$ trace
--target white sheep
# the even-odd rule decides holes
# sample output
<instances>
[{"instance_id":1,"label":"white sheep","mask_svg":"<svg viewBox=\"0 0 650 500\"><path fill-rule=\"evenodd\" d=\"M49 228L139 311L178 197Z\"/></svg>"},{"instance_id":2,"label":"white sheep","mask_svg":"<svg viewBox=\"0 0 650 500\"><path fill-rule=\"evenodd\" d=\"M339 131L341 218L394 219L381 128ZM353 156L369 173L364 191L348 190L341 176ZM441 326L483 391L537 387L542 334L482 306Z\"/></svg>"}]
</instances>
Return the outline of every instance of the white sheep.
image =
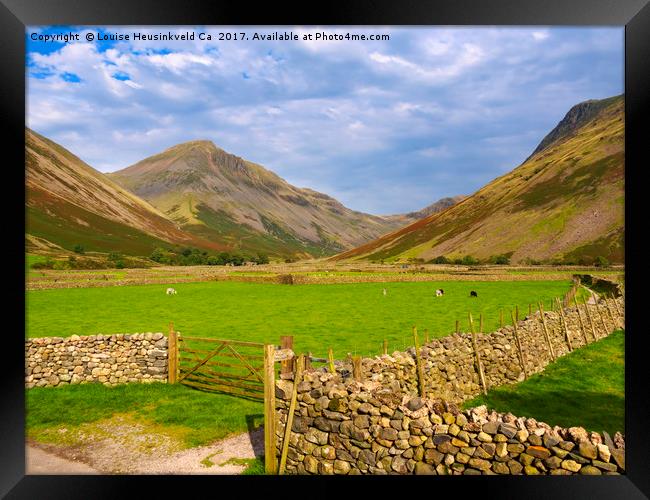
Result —
<instances>
[{"instance_id":1,"label":"white sheep","mask_svg":"<svg viewBox=\"0 0 650 500\"><path fill-rule=\"evenodd\" d=\"M387 291L384 287L383 291L383 295L385 296L387 295Z\"/></svg>"},{"instance_id":2,"label":"white sheep","mask_svg":"<svg viewBox=\"0 0 650 500\"><path fill-rule=\"evenodd\" d=\"M177 293L177 291L173 288L167 288L166 293L168 295L178 294Z\"/></svg>"}]
</instances>

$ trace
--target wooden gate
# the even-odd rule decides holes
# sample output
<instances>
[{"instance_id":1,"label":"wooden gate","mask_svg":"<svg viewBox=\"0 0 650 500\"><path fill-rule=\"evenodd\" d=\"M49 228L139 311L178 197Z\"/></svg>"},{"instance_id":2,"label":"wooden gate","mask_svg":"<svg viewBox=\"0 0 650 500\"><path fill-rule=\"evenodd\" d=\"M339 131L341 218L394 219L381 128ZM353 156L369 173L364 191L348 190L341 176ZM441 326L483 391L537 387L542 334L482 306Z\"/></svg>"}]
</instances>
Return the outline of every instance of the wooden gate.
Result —
<instances>
[{"instance_id":1,"label":"wooden gate","mask_svg":"<svg viewBox=\"0 0 650 500\"><path fill-rule=\"evenodd\" d=\"M231 340L178 336L178 383L198 388L261 400L264 400L264 344Z\"/></svg>"},{"instance_id":2,"label":"wooden gate","mask_svg":"<svg viewBox=\"0 0 650 500\"><path fill-rule=\"evenodd\" d=\"M265 469L267 473L275 474L278 470L276 446L275 388L276 363L281 362L281 376L293 375L293 336L281 336L281 346L250 342L181 336L170 323L168 342L168 380L170 384L179 383L199 389L224 393L264 401L264 411Z\"/></svg>"}]
</instances>

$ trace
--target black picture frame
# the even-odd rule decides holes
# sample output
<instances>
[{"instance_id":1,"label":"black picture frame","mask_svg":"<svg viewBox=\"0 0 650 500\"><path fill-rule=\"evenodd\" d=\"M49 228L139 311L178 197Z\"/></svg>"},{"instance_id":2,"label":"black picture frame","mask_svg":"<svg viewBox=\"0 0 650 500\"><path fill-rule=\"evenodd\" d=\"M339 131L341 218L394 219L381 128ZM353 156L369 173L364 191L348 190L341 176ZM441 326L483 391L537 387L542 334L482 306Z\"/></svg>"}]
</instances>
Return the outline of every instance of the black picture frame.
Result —
<instances>
[{"instance_id":1,"label":"black picture frame","mask_svg":"<svg viewBox=\"0 0 650 500\"><path fill-rule=\"evenodd\" d=\"M594 477L459 476L453 477L366 477L359 479L336 477L319 477L109 476L25 476L24 401L24 339L17 331L25 326L25 294L10 286L8 298L14 326L3 328L2 418L0 428L0 495L10 498L113 498L134 496L141 487L150 498L169 491L171 484L180 482L189 495L202 487L216 495L226 493L225 486L235 486L235 494L249 487L275 489L281 494L322 495L347 493L348 484L385 491L394 485L402 494L441 494L441 488L451 488L457 498L473 493L495 498L594 498L650 498L650 440L647 356L640 319L642 294L633 292L641 289L642 248L637 231L644 213L641 177L646 162L642 162L646 141L641 127L648 110L650 51L650 7L647 0L469 0L421 1L412 0L330 1L317 4L268 2L253 6L243 2L148 0L0 0L0 31L2 127L7 146L4 151L5 194L10 192L17 211L7 211L5 223L11 221L9 268L12 280L24 286L24 217L24 172L25 72L25 26L32 25L382 25L502 25L625 26L626 217L625 246L626 276L626 346L626 475ZM297 490L288 481L299 481ZM322 489L315 484L327 480ZM287 485L274 485L281 480Z\"/></svg>"}]
</instances>

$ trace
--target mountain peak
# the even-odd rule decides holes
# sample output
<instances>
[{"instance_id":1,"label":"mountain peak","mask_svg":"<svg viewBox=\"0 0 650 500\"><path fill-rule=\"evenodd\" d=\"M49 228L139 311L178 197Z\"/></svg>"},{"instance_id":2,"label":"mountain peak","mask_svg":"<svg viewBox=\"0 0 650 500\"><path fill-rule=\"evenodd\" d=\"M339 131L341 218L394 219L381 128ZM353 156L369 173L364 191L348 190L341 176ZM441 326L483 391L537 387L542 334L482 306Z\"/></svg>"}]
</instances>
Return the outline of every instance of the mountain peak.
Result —
<instances>
[{"instance_id":1,"label":"mountain peak","mask_svg":"<svg viewBox=\"0 0 650 500\"><path fill-rule=\"evenodd\" d=\"M541 151L546 149L563 138L569 136L576 130L597 116L603 110L618 100L623 101L624 95L623 94L603 99L590 99L579 103L573 106L551 132L548 133L533 152L527 159L529 159Z\"/></svg>"}]
</instances>

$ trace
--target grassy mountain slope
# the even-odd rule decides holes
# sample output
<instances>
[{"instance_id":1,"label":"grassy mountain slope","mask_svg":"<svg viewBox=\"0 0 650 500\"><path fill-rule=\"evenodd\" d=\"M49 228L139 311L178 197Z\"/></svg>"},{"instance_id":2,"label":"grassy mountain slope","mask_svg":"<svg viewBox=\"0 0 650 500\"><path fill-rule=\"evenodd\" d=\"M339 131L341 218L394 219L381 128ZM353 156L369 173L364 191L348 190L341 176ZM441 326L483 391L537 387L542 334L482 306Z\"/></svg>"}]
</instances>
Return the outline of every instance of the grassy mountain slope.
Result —
<instances>
[{"instance_id":1,"label":"grassy mountain slope","mask_svg":"<svg viewBox=\"0 0 650 500\"><path fill-rule=\"evenodd\" d=\"M110 174L111 179L155 206L187 231L215 241L224 242L242 250L261 251L273 255L290 255L298 257L318 257L332 254L365 243L405 223L389 217L375 216L351 210L327 195L308 189L294 187L272 172L261 166L228 153L208 141L192 141L175 146L124 169Z\"/></svg>"},{"instance_id":2,"label":"grassy mountain slope","mask_svg":"<svg viewBox=\"0 0 650 500\"><path fill-rule=\"evenodd\" d=\"M483 259L500 254L509 255L513 264L529 258L537 260L565 260L592 259L600 254L613 262L624 262L624 104L623 95L597 102L588 101L573 108L524 163L509 173L496 179L456 205L352 250L337 255L333 259L406 260L413 257L428 260L438 256L457 257L468 255Z\"/></svg>"},{"instance_id":3,"label":"grassy mountain slope","mask_svg":"<svg viewBox=\"0 0 650 500\"><path fill-rule=\"evenodd\" d=\"M116 251L133 255L148 255L155 247L175 244L197 246L207 249L220 250L226 247L186 233L162 213L146 202L116 184L59 145L31 130L26 129L26 234L42 239L69 250L79 243L91 251Z\"/></svg>"}]
</instances>

